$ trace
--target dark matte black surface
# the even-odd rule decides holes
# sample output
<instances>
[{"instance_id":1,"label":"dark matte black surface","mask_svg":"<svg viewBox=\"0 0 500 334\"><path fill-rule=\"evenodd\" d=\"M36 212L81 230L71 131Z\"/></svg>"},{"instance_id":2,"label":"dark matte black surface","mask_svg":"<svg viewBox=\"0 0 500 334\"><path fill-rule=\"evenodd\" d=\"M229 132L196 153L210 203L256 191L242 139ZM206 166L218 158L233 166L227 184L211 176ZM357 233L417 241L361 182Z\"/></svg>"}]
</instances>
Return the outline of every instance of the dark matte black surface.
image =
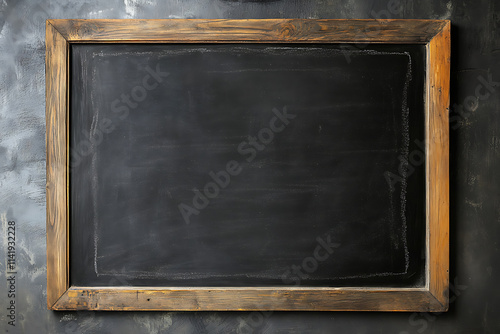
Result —
<instances>
[{"instance_id":1,"label":"dark matte black surface","mask_svg":"<svg viewBox=\"0 0 500 334\"><path fill-rule=\"evenodd\" d=\"M422 167L391 186L388 182L387 171L399 176L401 159L421 150L415 142L423 140L423 46L374 46L362 51L340 51L336 45L77 45L72 47L71 110L71 284L76 285L122 285L123 281L109 278L122 277L131 285L190 286L251 286L274 285L333 286L413 286L423 284L424 248L424 175ZM182 203L193 207L193 187L201 190L212 179L209 173L224 170L228 162L235 160L242 168L204 209L184 220L178 206ZM269 126L276 113L283 114L283 110L296 117L274 123L282 131L272 132L273 140L266 145L240 144ZM321 250L322 261L312 261L319 238L336 244L332 255ZM137 101L119 102L123 94L136 95ZM291 274L292 265L299 266L306 276ZM154 69L169 73L156 78L150 74Z\"/></svg>"}]
</instances>

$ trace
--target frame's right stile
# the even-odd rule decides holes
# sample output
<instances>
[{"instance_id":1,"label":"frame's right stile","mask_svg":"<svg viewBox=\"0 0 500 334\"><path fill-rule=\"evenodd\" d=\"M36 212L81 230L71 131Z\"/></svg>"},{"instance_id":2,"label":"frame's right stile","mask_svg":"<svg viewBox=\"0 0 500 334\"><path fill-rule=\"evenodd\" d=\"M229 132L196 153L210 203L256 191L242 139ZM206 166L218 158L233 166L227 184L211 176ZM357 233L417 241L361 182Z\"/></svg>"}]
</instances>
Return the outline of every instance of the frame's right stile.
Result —
<instances>
[{"instance_id":1,"label":"frame's right stile","mask_svg":"<svg viewBox=\"0 0 500 334\"><path fill-rule=\"evenodd\" d=\"M449 264L449 148L449 132L448 111L450 95L449 90L450 66L450 21L428 42L427 47L426 116L426 125L427 159L426 170L427 180L426 184L427 200L427 227L428 259L427 279L429 291L442 305L444 309L448 307Z\"/></svg>"}]
</instances>

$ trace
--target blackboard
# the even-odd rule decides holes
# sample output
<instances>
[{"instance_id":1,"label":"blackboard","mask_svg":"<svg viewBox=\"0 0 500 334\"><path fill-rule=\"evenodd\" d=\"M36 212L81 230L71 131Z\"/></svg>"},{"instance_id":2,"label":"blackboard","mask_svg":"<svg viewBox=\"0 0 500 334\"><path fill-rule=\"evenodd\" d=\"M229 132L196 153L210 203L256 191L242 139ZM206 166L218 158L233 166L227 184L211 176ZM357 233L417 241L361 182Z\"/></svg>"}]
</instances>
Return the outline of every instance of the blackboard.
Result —
<instances>
[{"instance_id":1,"label":"blackboard","mask_svg":"<svg viewBox=\"0 0 500 334\"><path fill-rule=\"evenodd\" d=\"M449 132L450 22L442 20L345 20L301 19L241 20L162 20L47 20L46 31L47 248L47 303L50 310L264 311L382 311L443 312L449 308Z\"/></svg>"},{"instance_id":2,"label":"blackboard","mask_svg":"<svg viewBox=\"0 0 500 334\"><path fill-rule=\"evenodd\" d=\"M371 45L362 47L327 44L76 44L70 48L71 86L69 119L70 191L70 283L75 286L104 286L123 285L146 286L355 286L416 287L425 285L425 207L424 118L425 45ZM411 155L410 167L404 164Z\"/></svg>"}]
</instances>

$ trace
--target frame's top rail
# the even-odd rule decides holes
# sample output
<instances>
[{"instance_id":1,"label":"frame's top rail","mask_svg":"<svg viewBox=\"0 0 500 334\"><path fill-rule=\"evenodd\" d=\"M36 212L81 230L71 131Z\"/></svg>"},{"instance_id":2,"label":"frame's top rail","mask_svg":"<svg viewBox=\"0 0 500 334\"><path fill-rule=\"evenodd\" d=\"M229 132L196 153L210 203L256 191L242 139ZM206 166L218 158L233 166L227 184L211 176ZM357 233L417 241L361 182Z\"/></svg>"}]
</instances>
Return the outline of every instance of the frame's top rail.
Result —
<instances>
[{"instance_id":1,"label":"frame's top rail","mask_svg":"<svg viewBox=\"0 0 500 334\"><path fill-rule=\"evenodd\" d=\"M291 43L295 42L306 43L379 43L402 44L425 44L440 32L450 21L438 20L337 20L289 19L273 19L261 20L257 19L239 20L179 19L139 20L89 20L71 19L69 20L48 20L48 24L52 25L67 41L80 43L97 42L115 43L120 42L134 43L157 42L181 42L185 43L202 42L208 43L229 42Z\"/></svg>"}]
</instances>

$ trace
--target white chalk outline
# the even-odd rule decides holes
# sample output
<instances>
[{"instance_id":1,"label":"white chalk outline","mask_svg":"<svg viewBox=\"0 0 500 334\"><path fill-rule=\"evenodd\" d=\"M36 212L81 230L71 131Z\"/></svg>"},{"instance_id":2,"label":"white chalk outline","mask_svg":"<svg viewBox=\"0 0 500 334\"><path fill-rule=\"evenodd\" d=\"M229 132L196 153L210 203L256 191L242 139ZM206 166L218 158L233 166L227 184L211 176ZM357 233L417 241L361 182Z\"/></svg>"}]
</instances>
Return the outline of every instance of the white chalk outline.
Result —
<instances>
[{"instance_id":1,"label":"white chalk outline","mask_svg":"<svg viewBox=\"0 0 500 334\"><path fill-rule=\"evenodd\" d=\"M405 84L403 90L403 101L402 106L403 118L402 122L403 132L403 146L401 147L405 159L408 160L409 150L409 123L407 101L408 90L409 84L412 78L411 67L411 56L409 52L387 52L372 50L346 50L315 48L308 47L306 51L315 50L337 54L342 53L379 55L406 55L408 59L407 71ZM401 216L403 224L403 239L405 255L405 271L400 273L386 272L369 274L334 277L326 278L332 280L341 280L346 279L405 275L408 271L409 265L409 255L407 239L407 225L405 213L406 206L407 172L403 169L400 198L401 200ZM131 279L144 278L158 278L173 279L174 274L162 273L160 275L145 271L132 271L128 274L111 271L105 272L99 272L98 267L98 224L95 205L96 198L94 198L94 270L97 277L104 276L123 276ZM293 47L269 47L258 51L272 52L278 49L281 51L304 51ZM227 277L227 275L200 273L189 273L190 277L202 278L215 277ZM220 52L224 50L216 50L205 48L197 48L184 51L166 52L166 54L191 52L204 50L202 52ZM240 274L232 276L239 276L248 278L253 277L261 278L261 275L251 274ZM92 187L93 193L97 194L97 180L92 179ZM98 53L94 53L94 56L104 56L103 52ZM177 276L185 278L184 274L176 274ZM94 154L92 160L93 168L95 161ZM108 54L112 56L116 56L119 54ZM248 50L242 46L241 50ZM151 52L144 52L144 54L151 54Z\"/></svg>"}]
</instances>

